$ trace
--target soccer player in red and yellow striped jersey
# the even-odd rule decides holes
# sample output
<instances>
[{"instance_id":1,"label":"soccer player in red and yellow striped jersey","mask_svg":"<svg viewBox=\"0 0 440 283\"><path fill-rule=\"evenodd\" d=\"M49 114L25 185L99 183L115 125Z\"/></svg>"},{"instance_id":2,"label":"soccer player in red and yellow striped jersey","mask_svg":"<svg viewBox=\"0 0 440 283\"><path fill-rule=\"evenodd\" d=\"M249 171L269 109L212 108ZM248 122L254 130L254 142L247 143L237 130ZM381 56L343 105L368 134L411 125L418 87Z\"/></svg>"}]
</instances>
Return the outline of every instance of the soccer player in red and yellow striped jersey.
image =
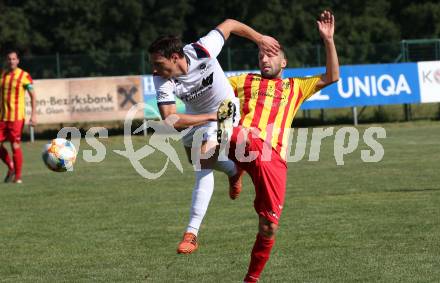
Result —
<instances>
[{"instance_id":1,"label":"soccer player in red and yellow striped jersey","mask_svg":"<svg viewBox=\"0 0 440 283\"><path fill-rule=\"evenodd\" d=\"M13 183L22 183L21 176L23 159L21 147L21 137L25 116L25 95L26 91L30 94L32 113L30 120L32 126L36 124L35 103L35 93L33 87L32 77L25 71L18 67L19 61L18 53L15 51L9 51L6 56L7 69L1 73L0 90L0 151L0 157L8 167L8 172L5 178L5 182L15 181ZM12 144L13 157L12 161L3 143L7 140Z\"/></svg>"},{"instance_id":2,"label":"soccer player in red and yellow striped jersey","mask_svg":"<svg viewBox=\"0 0 440 283\"><path fill-rule=\"evenodd\" d=\"M335 45L333 40L334 30L334 16L328 11L324 11L317 22L320 35L324 42L326 53L326 74L303 78L292 78L282 79L282 72L288 62L282 49L277 56L269 57L265 54L259 53L259 65L261 74L246 74L230 78L230 82L236 95L240 100L241 119L238 127L234 129L230 140L229 157L250 175L255 187L256 195L254 203L255 209L259 216L259 231L251 255L251 261L244 282L257 282L268 259L275 240L275 233L278 228L278 223L284 203L286 185L287 169L285 158L288 142L288 133L293 119L301 104L318 90L332 83L336 82L339 78L339 65ZM239 153L239 147L243 147L243 151ZM249 158L253 153L255 158Z\"/></svg>"},{"instance_id":3,"label":"soccer player in red and yellow striped jersey","mask_svg":"<svg viewBox=\"0 0 440 283\"><path fill-rule=\"evenodd\" d=\"M290 128L295 115L303 101L309 98L320 88L317 84L321 79L321 75L304 78L288 78L284 79L280 78L269 79L259 74L244 74L244 75L228 78L237 96L240 100L240 108L241 118L240 125L244 128L248 128L252 130L255 135L269 145L284 159L286 154L288 133L284 128ZM260 54L260 62L272 61L274 59ZM285 56L282 50L277 58L281 59Z\"/></svg>"}]
</instances>

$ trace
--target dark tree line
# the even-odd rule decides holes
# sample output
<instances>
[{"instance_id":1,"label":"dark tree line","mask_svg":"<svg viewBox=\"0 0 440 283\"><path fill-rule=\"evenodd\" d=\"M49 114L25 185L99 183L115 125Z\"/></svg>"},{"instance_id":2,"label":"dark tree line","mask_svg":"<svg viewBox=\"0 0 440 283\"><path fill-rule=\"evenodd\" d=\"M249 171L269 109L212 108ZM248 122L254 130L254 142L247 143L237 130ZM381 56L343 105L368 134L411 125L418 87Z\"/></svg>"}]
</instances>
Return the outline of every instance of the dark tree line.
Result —
<instances>
[{"instance_id":1,"label":"dark tree line","mask_svg":"<svg viewBox=\"0 0 440 283\"><path fill-rule=\"evenodd\" d=\"M309 49L320 44L315 22L317 15L325 8L333 11L337 20L336 41L343 62L371 61L371 56L381 56L382 60L392 60L398 45L401 39L424 38L440 38L440 1L381 0L326 1L318 0L300 0L296 1L278 0L222 0L212 1L190 0L40 0L0 0L0 50L15 47L26 55L69 54L87 54L97 57L104 53L119 53L142 52L158 35L171 33L181 35L185 42L192 42L227 18L233 18L243 22L262 32L276 37L289 51L289 56L293 63L300 62L307 56L316 58L318 51ZM253 44L233 37L227 45L235 50L254 48Z\"/></svg>"}]
</instances>

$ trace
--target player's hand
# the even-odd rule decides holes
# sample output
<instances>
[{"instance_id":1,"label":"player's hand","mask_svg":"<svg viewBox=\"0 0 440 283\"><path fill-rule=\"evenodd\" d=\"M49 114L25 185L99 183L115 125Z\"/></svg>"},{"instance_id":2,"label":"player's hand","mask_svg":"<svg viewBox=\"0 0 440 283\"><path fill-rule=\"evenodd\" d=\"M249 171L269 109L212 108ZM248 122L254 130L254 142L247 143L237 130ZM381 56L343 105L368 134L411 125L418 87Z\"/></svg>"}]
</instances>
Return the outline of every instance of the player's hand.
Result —
<instances>
[{"instance_id":1,"label":"player's hand","mask_svg":"<svg viewBox=\"0 0 440 283\"><path fill-rule=\"evenodd\" d=\"M32 114L31 119L30 117L29 124L32 126L36 126L37 122L37 119L35 114Z\"/></svg>"},{"instance_id":2,"label":"player's hand","mask_svg":"<svg viewBox=\"0 0 440 283\"><path fill-rule=\"evenodd\" d=\"M280 45L276 39L272 37L264 35L261 38L259 44L258 42L258 46L261 52L266 55L270 57L277 56L280 49Z\"/></svg>"},{"instance_id":3,"label":"player's hand","mask_svg":"<svg viewBox=\"0 0 440 283\"><path fill-rule=\"evenodd\" d=\"M323 40L333 40L334 31L335 23L334 16L330 11L324 10L320 15L319 19L317 20L317 24L320 35Z\"/></svg>"}]
</instances>

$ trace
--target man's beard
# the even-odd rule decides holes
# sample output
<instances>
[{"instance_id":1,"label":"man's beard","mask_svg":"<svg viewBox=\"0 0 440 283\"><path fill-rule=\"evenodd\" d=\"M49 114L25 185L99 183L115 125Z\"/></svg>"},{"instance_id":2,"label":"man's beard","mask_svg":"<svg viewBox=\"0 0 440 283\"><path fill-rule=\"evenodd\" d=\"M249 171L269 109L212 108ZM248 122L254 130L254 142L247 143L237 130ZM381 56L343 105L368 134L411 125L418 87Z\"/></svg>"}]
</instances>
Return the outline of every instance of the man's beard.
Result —
<instances>
[{"instance_id":1,"label":"man's beard","mask_svg":"<svg viewBox=\"0 0 440 283\"><path fill-rule=\"evenodd\" d=\"M262 70L260 70L262 77L270 79L278 78L277 77L281 69L277 70L270 69L270 71L269 72L265 72Z\"/></svg>"}]
</instances>

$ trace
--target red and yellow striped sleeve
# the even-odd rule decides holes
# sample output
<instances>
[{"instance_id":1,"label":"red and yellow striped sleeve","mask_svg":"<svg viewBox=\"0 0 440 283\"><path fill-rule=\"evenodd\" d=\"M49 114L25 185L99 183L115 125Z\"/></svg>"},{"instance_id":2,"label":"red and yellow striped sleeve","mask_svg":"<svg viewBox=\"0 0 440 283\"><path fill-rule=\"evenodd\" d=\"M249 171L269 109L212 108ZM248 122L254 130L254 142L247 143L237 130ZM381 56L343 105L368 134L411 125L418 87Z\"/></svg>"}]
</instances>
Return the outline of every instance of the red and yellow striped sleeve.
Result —
<instances>
[{"instance_id":1,"label":"red and yellow striped sleeve","mask_svg":"<svg viewBox=\"0 0 440 283\"><path fill-rule=\"evenodd\" d=\"M244 85L246 80L247 76L246 74L230 77L228 79L233 89L235 96L239 99L240 105L240 111L242 121L245 114L244 114L247 108L246 105L249 100L249 97L246 97L247 92L244 91L245 87Z\"/></svg>"},{"instance_id":2,"label":"red and yellow striped sleeve","mask_svg":"<svg viewBox=\"0 0 440 283\"><path fill-rule=\"evenodd\" d=\"M317 75L313 76L300 78L294 78L295 83L299 86L299 90L301 91L302 95L302 101L304 101L311 97L311 96L319 90L316 86L317 84L321 79L322 75Z\"/></svg>"},{"instance_id":3,"label":"red and yellow striped sleeve","mask_svg":"<svg viewBox=\"0 0 440 283\"><path fill-rule=\"evenodd\" d=\"M237 90L238 83L240 76L233 76L228 78L229 82L235 92L236 88Z\"/></svg>"},{"instance_id":4,"label":"red and yellow striped sleeve","mask_svg":"<svg viewBox=\"0 0 440 283\"><path fill-rule=\"evenodd\" d=\"M27 90L32 86L33 82L32 78L29 73L25 72L24 73L23 78L21 83L24 89L28 89Z\"/></svg>"}]
</instances>

